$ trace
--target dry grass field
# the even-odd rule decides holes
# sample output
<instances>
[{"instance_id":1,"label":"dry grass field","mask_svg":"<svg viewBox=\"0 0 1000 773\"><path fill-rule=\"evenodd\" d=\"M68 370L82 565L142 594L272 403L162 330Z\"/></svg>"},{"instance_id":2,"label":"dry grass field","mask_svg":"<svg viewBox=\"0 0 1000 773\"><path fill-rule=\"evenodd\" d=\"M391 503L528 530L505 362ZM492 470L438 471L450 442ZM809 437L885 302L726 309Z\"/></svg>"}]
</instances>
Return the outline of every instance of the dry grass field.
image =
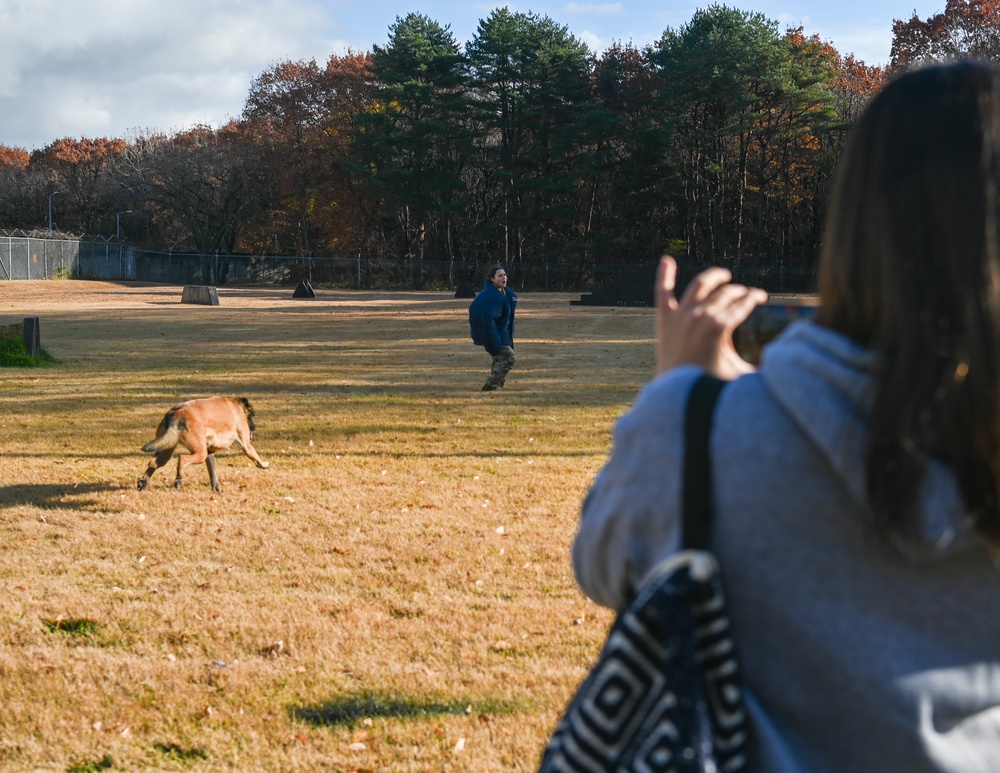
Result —
<instances>
[{"instance_id":1,"label":"dry grass field","mask_svg":"<svg viewBox=\"0 0 1000 773\"><path fill-rule=\"evenodd\" d=\"M219 289L220 307L180 304L181 287L54 281L0 283L0 325L39 315L42 345L58 360L54 367L0 370L0 771L531 771L566 701L602 643L611 616L582 596L573 580L568 553L586 486L607 456L612 422L631 402L652 369L651 311L570 306L571 295L522 294L518 313L517 364L504 391L481 393L489 358L468 340L467 302L444 294L377 294L319 290L317 299L293 300L291 289ZM218 458L221 493L212 492L204 464L190 468L181 490L172 488L175 464L158 471L145 492L135 488L149 458L140 452L166 410L183 399L213 394L247 396L257 409L256 447L272 467L258 470L236 447Z\"/></svg>"}]
</instances>

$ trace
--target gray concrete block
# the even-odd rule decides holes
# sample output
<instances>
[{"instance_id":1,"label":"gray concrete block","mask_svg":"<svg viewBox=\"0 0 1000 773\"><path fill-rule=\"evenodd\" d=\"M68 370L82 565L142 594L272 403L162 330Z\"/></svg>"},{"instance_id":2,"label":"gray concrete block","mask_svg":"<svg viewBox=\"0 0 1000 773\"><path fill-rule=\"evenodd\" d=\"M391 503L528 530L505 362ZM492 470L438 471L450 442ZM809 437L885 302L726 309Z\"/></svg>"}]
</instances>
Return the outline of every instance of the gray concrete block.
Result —
<instances>
[{"instance_id":1,"label":"gray concrete block","mask_svg":"<svg viewBox=\"0 0 1000 773\"><path fill-rule=\"evenodd\" d=\"M217 288L210 286L186 285L183 289L181 303L188 303L217 306L220 305Z\"/></svg>"}]
</instances>

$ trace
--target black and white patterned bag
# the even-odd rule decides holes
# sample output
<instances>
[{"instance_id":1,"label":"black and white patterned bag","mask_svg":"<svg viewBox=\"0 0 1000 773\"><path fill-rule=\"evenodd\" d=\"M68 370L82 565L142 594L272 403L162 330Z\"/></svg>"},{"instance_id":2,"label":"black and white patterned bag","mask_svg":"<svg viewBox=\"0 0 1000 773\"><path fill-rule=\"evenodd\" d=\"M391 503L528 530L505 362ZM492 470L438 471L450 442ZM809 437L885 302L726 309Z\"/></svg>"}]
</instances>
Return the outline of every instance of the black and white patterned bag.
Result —
<instances>
[{"instance_id":1,"label":"black and white patterned bag","mask_svg":"<svg viewBox=\"0 0 1000 773\"><path fill-rule=\"evenodd\" d=\"M541 761L540 773L691 771L732 773L746 769L747 723L740 670L730 628L717 560L706 549L712 511L711 470L708 441L715 402L724 383L705 375L696 383L688 400L685 435L684 502L684 546L688 548L664 560L647 577L635 600L617 617L594 668L579 688L552 737Z\"/></svg>"}]
</instances>

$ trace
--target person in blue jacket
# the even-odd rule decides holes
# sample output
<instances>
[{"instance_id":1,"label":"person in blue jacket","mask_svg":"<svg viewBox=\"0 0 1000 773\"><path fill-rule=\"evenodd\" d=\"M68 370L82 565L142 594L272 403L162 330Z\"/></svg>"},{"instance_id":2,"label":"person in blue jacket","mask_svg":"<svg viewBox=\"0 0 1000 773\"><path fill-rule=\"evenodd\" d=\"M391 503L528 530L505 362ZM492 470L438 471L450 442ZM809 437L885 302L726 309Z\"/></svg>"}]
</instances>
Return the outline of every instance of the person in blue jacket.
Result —
<instances>
[{"instance_id":1,"label":"person in blue jacket","mask_svg":"<svg viewBox=\"0 0 1000 773\"><path fill-rule=\"evenodd\" d=\"M495 266L490 269L482 290L469 306L469 317L472 339L475 344L484 347L493 358L489 376L481 391L491 391L504 386L506 377L516 361L513 346L514 321L517 296L507 285L507 275L503 266Z\"/></svg>"}]
</instances>

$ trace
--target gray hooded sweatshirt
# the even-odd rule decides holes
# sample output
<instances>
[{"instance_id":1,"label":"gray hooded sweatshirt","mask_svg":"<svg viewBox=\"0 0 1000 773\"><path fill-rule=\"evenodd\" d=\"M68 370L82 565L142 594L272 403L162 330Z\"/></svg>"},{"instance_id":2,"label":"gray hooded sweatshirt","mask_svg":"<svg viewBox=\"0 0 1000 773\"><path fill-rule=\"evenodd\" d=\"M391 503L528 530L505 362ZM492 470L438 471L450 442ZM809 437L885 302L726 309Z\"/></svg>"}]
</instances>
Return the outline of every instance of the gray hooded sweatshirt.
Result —
<instances>
[{"instance_id":1,"label":"gray hooded sweatshirt","mask_svg":"<svg viewBox=\"0 0 1000 773\"><path fill-rule=\"evenodd\" d=\"M770 773L844 771L1000 771L1000 570L971 531L954 478L944 465L931 465L920 492L921 541L882 541L873 528L865 494L864 449L875 356L842 336L809 322L798 322L767 348L759 371L730 383L721 395L711 437L716 512L710 547L720 560L737 645L747 681L747 699L753 727L753 769ZM649 384L615 426L612 453L587 496L573 550L573 567L584 593L601 604L620 610L655 563L678 549L685 400L699 372L689 366L671 371Z\"/></svg>"}]
</instances>

